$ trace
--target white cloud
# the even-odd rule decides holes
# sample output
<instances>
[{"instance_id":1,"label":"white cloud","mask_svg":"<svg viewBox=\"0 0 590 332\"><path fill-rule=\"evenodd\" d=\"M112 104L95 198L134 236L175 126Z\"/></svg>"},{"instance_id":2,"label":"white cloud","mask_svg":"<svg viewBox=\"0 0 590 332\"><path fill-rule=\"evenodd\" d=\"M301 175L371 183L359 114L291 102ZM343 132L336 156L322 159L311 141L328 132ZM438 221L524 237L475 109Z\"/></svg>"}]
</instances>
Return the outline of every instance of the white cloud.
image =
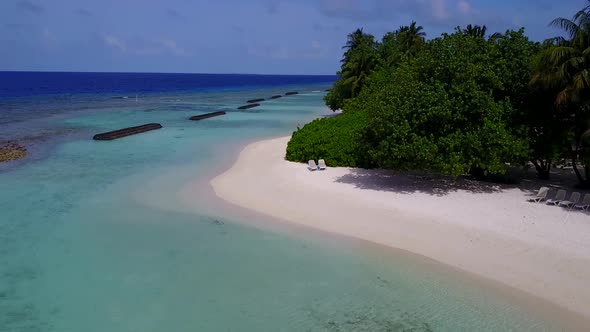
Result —
<instances>
[{"instance_id":1,"label":"white cloud","mask_svg":"<svg viewBox=\"0 0 590 332\"><path fill-rule=\"evenodd\" d=\"M114 36L108 35L104 36L103 35L103 40L106 45L110 47L118 50L123 53L127 53L127 46L125 42Z\"/></svg>"},{"instance_id":2,"label":"white cloud","mask_svg":"<svg viewBox=\"0 0 590 332\"><path fill-rule=\"evenodd\" d=\"M409 16L420 23L422 22L434 24L446 24L450 22L454 22L462 17L479 13L470 2L473 0L317 0L314 5L323 15L334 18L347 19L362 22L368 22L383 21L390 22L399 18L405 18ZM315 30L320 30L318 25Z\"/></svg>"},{"instance_id":3,"label":"white cloud","mask_svg":"<svg viewBox=\"0 0 590 332\"><path fill-rule=\"evenodd\" d=\"M247 51L248 55L253 56L280 60L293 59L316 59L326 57L326 49L322 47L321 43L316 40L310 41L310 47L298 49L288 47L283 45L279 46L270 45L248 46Z\"/></svg>"},{"instance_id":4,"label":"white cloud","mask_svg":"<svg viewBox=\"0 0 590 332\"><path fill-rule=\"evenodd\" d=\"M178 46L176 40L167 39L166 40L162 40L160 41L161 45L171 53L174 55L183 56L189 55L188 54L188 52L184 49Z\"/></svg>"},{"instance_id":5,"label":"white cloud","mask_svg":"<svg viewBox=\"0 0 590 332\"><path fill-rule=\"evenodd\" d=\"M464 0L459 0L457 4L457 7L460 13L464 15L467 15L473 13L474 11L473 6L472 8L471 4Z\"/></svg>"},{"instance_id":6,"label":"white cloud","mask_svg":"<svg viewBox=\"0 0 590 332\"><path fill-rule=\"evenodd\" d=\"M112 35L103 35L102 39L106 46L122 53L144 56L170 55L181 56L186 56L190 53L185 49L180 47L176 41L172 39L147 39L137 38L129 42Z\"/></svg>"}]
</instances>

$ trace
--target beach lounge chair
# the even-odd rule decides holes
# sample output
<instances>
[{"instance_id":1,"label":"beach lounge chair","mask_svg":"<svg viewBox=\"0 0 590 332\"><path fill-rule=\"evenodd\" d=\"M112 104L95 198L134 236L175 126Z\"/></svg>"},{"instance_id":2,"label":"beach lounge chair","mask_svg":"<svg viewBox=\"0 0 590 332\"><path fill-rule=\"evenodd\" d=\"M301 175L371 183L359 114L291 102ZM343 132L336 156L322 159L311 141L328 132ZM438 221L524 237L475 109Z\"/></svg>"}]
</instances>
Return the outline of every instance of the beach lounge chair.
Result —
<instances>
[{"instance_id":1,"label":"beach lounge chair","mask_svg":"<svg viewBox=\"0 0 590 332\"><path fill-rule=\"evenodd\" d=\"M581 203L574 204L574 206L573 207L578 209L587 210L590 208L590 194L585 194L585 195Z\"/></svg>"},{"instance_id":2,"label":"beach lounge chair","mask_svg":"<svg viewBox=\"0 0 590 332\"><path fill-rule=\"evenodd\" d=\"M547 195L549 191L549 188L547 187L541 187L535 197L529 200L529 202L539 202L543 201L547 199Z\"/></svg>"},{"instance_id":3,"label":"beach lounge chair","mask_svg":"<svg viewBox=\"0 0 590 332\"><path fill-rule=\"evenodd\" d=\"M560 202L565 200L566 195L566 191L564 190L558 190L558 191L554 199L551 199L547 200L547 204L554 205L558 205Z\"/></svg>"},{"instance_id":4,"label":"beach lounge chair","mask_svg":"<svg viewBox=\"0 0 590 332\"><path fill-rule=\"evenodd\" d=\"M308 164L308 168L310 171L314 171L318 169L318 167L315 162L314 160L309 160Z\"/></svg>"},{"instance_id":5,"label":"beach lounge chair","mask_svg":"<svg viewBox=\"0 0 590 332\"><path fill-rule=\"evenodd\" d=\"M571 195L569 200L565 200L560 202L558 205L560 206L571 207L579 202L581 195L579 192L573 192Z\"/></svg>"},{"instance_id":6,"label":"beach lounge chair","mask_svg":"<svg viewBox=\"0 0 590 332\"><path fill-rule=\"evenodd\" d=\"M322 159L321 158L318 162L318 166L320 170L326 170L327 167L325 161Z\"/></svg>"}]
</instances>

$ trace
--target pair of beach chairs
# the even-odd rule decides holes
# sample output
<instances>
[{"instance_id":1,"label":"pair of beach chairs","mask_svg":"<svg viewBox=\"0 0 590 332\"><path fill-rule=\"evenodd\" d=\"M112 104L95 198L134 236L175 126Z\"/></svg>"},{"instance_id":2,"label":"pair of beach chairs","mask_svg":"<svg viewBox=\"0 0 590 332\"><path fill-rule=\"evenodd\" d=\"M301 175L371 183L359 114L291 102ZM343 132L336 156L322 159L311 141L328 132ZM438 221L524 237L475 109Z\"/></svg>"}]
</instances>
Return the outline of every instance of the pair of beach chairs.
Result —
<instances>
[{"instance_id":1,"label":"pair of beach chairs","mask_svg":"<svg viewBox=\"0 0 590 332\"><path fill-rule=\"evenodd\" d=\"M578 192L573 192L570 197L570 198L566 200L567 192L564 190L558 190L554 198L550 199L547 198L549 191L549 187L542 187L534 198L529 201L534 202L545 202L549 205L559 206L584 210L589 210L590 206L590 194L585 194L583 199L580 201L582 195Z\"/></svg>"},{"instance_id":2,"label":"pair of beach chairs","mask_svg":"<svg viewBox=\"0 0 590 332\"><path fill-rule=\"evenodd\" d=\"M308 169L311 171L321 170L325 170L327 167L325 162L323 159L319 159L318 162L318 164L316 164L314 160L309 160L308 163Z\"/></svg>"}]
</instances>

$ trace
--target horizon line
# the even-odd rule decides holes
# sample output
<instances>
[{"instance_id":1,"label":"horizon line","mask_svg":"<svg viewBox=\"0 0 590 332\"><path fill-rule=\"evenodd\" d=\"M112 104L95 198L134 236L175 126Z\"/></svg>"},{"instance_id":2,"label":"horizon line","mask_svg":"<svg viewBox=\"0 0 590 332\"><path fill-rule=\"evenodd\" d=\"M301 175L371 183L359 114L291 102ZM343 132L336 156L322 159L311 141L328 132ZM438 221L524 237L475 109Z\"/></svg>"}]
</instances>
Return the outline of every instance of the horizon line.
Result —
<instances>
[{"instance_id":1,"label":"horizon line","mask_svg":"<svg viewBox=\"0 0 590 332\"><path fill-rule=\"evenodd\" d=\"M237 75L260 76L338 76L336 73L332 74L272 74L250 73L227 73L187 72L153 72L145 71L147 72L131 71L65 71L59 70L55 71L51 70L39 70L41 71L33 70L0 70L0 73L78 73L101 74L169 74L192 75Z\"/></svg>"}]
</instances>

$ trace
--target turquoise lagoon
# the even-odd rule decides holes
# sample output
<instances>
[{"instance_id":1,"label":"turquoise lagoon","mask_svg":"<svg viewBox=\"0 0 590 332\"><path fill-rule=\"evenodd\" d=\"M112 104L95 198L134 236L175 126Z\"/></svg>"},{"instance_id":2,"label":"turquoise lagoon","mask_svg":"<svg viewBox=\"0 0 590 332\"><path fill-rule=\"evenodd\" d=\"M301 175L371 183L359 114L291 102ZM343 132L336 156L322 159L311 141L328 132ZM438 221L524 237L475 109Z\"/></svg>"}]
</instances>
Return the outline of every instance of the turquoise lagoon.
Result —
<instances>
[{"instance_id":1,"label":"turquoise lagoon","mask_svg":"<svg viewBox=\"0 0 590 332\"><path fill-rule=\"evenodd\" d=\"M39 144L30 160L0 171L0 331L122 331L558 331L564 326L523 303L528 303L473 278L407 253L371 248L360 243L303 230L291 231L262 226L255 213L245 213L240 221L221 201L210 207L206 188L194 198L194 205L178 199L181 188L198 177L205 188L208 178L228 167L241 146L254 140L288 134L301 124L328 113L322 101L324 85L295 87L307 93L262 103L262 107L246 112L233 111L243 100L285 91L281 87L242 91L155 94L136 100L87 103L82 112L57 113L31 122L43 132L66 134ZM147 122L161 122L163 129L110 142L96 142L89 139L95 133ZM194 122L185 120L193 114L220 109L229 111L225 116Z\"/></svg>"}]
</instances>

